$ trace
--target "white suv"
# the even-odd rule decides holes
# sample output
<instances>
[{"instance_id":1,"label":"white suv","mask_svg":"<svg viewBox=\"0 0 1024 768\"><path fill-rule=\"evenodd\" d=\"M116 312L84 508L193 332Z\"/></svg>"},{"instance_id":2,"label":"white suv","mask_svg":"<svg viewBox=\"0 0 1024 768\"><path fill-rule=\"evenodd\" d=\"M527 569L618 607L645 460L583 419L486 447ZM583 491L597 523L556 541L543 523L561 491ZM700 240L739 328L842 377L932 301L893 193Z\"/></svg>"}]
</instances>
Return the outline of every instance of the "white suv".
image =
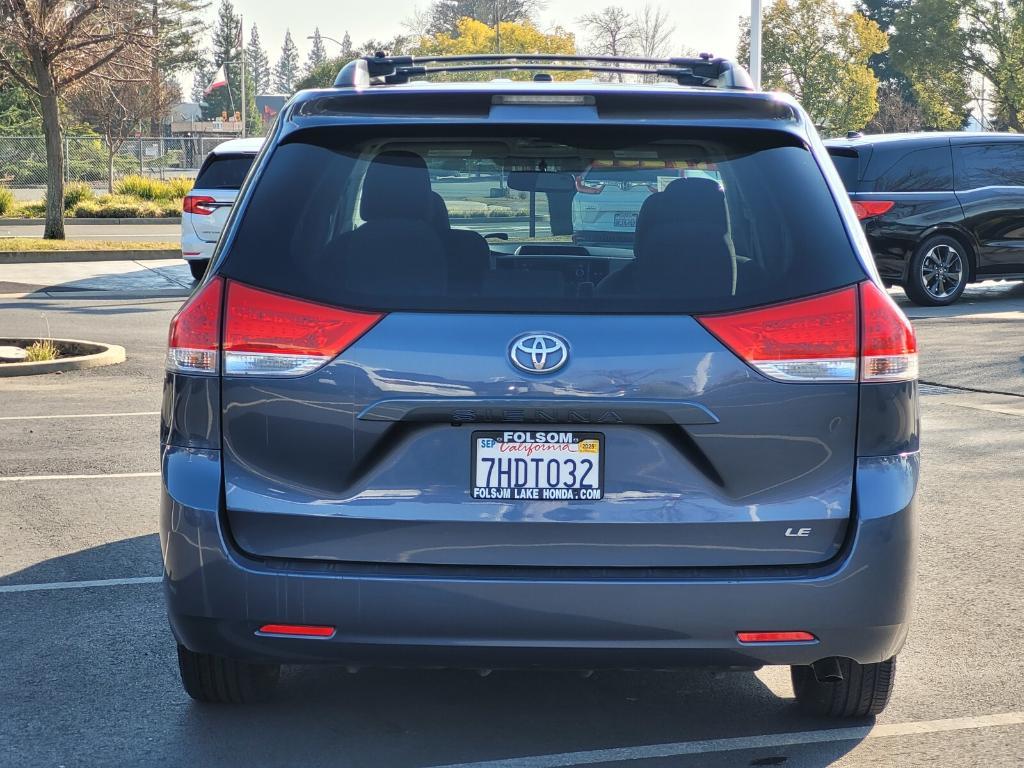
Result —
<instances>
[{"instance_id":1,"label":"white suv","mask_svg":"<svg viewBox=\"0 0 1024 768\"><path fill-rule=\"evenodd\" d=\"M206 158L197 176L195 186L183 200L181 248L183 257L189 264L193 277L197 280L203 276L230 211L236 199L239 189L264 142L264 138L247 138L226 141L214 148Z\"/></svg>"}]
</instances>

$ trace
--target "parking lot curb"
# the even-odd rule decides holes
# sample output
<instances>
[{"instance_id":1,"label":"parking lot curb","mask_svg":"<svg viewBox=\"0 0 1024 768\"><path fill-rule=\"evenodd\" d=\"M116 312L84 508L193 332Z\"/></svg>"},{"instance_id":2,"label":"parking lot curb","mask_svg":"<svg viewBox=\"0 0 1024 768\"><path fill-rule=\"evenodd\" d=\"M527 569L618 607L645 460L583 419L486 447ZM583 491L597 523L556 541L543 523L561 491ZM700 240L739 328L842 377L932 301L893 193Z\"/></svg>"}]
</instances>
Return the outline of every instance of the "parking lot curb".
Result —
<instances>
[{"instance_id":1,"label":"parking lot curb","mask_svg":"<svg viewBox=\"0 0 1024 768\"><path fill-rule=\"evenodd\" d=\"M41 251L0 251L0 264L56 263L110 261L131 261L181 259L181 252L179 248L172 249L120 250L93 250L71 251L63 250Z\"/></svg>"},{"instance_id":2,"label":"parking lot curb","mask_svg":"<svg viewBox=\"0 0 1024 768\"><path fill-rule=\"evenodd\" d=\"M138 225L181 225L181 216L174 217L118 218L83 218L65 217L65 225L113 225L125 224ZM0 217L0 226L19 225L43 225L46 220L42 218L22 218Z\"/></svg>"},{"instance_id":3,"label":"parking lot curb","mask_svg":"<svg viewBox=\"0 0 1024 768\"><path fill-rule=\"evenodd\" d=\"M126 352L123 346L73 339L53 339L54 342L80 345L98 351L83 355L47 361L7 363L0 365L0 378L33 375L86 369L117 364L126 361ZM0 344L25 341L21 339L6 339L0 339Z\"/></svg>"}]
</instances>

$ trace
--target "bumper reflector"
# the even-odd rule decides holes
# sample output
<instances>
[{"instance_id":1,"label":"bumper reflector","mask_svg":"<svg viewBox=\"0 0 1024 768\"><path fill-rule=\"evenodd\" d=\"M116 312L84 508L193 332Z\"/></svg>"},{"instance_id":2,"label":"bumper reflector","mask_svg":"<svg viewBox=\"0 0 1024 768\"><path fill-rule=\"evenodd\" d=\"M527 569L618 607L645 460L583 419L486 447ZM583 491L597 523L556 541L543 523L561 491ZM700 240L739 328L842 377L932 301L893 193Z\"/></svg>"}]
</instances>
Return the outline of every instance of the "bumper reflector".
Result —
<instances>
[{"instance_id":1,"label":"bumper reflector","mask_svg":"<svg viewBox=\"0 0 1024 768\"><path fill-rule=\"evenodd\" d=\"M813 634L803 631L748 632L736 632L737 638L740 643L779 643L802 642L816 642L817 638Z\"/></svg>"},{"instance_id":2,"label":"bumper reflector","mask_svg":"<svg viewBox=\"0 0 1024 768\"><path fill-rule=\"evenodd\" d=\"M287 624L267 624L260 627L257 634L282 635L304 637L329 638L335 634L335 628L328 626L296 625Z\"/></svg>"}]
</instances>

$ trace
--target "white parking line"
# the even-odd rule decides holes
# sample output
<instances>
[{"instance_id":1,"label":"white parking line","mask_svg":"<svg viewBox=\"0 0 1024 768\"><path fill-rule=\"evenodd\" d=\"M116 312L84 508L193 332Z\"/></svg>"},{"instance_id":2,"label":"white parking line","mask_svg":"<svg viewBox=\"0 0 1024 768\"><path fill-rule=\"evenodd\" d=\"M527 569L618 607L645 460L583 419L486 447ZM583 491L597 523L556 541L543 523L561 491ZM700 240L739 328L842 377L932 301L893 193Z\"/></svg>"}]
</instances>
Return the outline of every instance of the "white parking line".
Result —
<instances>
[{"instance_id":1,"label":"white parking line","mask_svg":"<svg viewBox=\"0 0 1024 768\"><path fill-rule=\"evenodd\" d=\"M568 768L578 766L755 749L784 747L844 741L895 737L1019 725L1024 724L1024 712L1020 711L993 715L855 727L730 738L543 755L479 762L452 764L432 768Z\"/></svg>"},{"instance_id":2,"label":"white parking line","mask_svg":"<svg viewBox=\"0 0 1024 768\"><path fill-rule=\"evenodd\" d=\"M45 419L53 420L62 419L74 419L93 418L116 417L155 416L160 415L160 411L154 411L150 412L128 412L106 413L72 414L52 414L28 416L0 416L0 421L15 421Z\"/></svg>"},{"instance_id":3,"label":"white parking line","mask_svg":"<svg viewBox=\"0 0 1024 768\"><path fill-rule=\"evenodd\" d=\"M161 474L158 470L151 472L110 473L100 474L52 475L0 476L0 482L35 481L60 480L80 480L147 477L157 477Z\"/></svg>"},{"instance_id":4,"label":"white parking line","mask_svg":"<svg viewBox=\"0 0 1024 768\"><path fill-rule=\"evenodd\" d=\"M163 577L134 577L129 578L59 582L13 585L0 585L0 593L27 592L99 587L121 586L126 585L159 583Z\"/></svg>"}]
</instances>

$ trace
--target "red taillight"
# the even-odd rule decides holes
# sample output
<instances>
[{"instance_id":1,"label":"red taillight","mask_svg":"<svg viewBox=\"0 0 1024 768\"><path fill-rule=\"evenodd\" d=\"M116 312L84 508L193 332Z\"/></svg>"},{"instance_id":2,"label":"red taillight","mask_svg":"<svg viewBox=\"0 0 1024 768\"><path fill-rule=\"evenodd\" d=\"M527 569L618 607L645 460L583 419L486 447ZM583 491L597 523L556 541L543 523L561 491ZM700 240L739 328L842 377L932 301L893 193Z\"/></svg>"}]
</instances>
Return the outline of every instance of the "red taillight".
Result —
<instances>
[{"instance_id":1,"label":"red taillight","mask_svg":"<svg viewBox=\"0 0 1024 768\"><path fill-rule=\"evenodd\" d=\"M865 282L860 285L860 297L862 322L861 381L868 382L913 380L918 376L918 365L916 335L910 322L888 294L873 282Z\"/></svg>"},{"instance_id":2,"label":"red taillight","mask_svg":"<svg viewBox=\"0 0 1024 768\"><path fill-rule=\"evenodd\" d=\"M224 280L216 277L207 283L184 304L173 317L170 324L166 365L168 370L179 372L212 374L217 372L217 363L219 347L221 308Z\"/></svg>"},{"instance_id":3,"label":"red taillight","mask_svg":"<svg viewBox=\"0 0 1024 768\"><path fill-rule=\"evenodd\" d=\"M223 345L225 375L300 376L311 372L342 352L380 320L381 314L351 311L301 300L229 281L227 289Z\"/></svg>"},{"instance_id":4,"label":"red taillight","mask_svg":"<svg viewBox=\"0 0 1024 768\"><path fill-rule=\"evenodd\" d=\"M815 642L817 639L813 634L805 631L784 631L762 632L748 632L736 632L737 640L742 643L776 643L799 642Z\"/></svg>"},{"instance_id":5,"label":"red taillight","mask_svg":"<svg viewBox=\"0 0 1024 768\"><path fill-rule=\"evenodd\" d=\"M914 380L917 376L916 340L912 326L891 298L875 283L867 281L860 284L819 296L742 312L696 318L700 323L738 356L767 377L782 381L807 382L823 381L844 382L858 381L858 364L861 382Z\"/></svg>"},{"instance_id":6,"label":"red taillight","mask_svg":"<svg viewBox=\"0 0 1024 768\"><path fill-rule=\"evenodd\" d=\"M853 207L858 219L863 220L884 214L890 210L895 205L894 201L888 201L873 200L869 201L853 201Z\"/></svg>"},{"instance_id":7,"label":"red taillight","mask_svg":"<svg viewBox=\"0 0 1024 768\"><path fill-rule=\"evenodd\" d=\"M190 195L183 198L183 212L198 215L210 215L216 210L208 205L216 202L213 197L205 196L194 196Z\"/></svg>"},{"instance_id":8,"label":"red taillight","mask_svg":"<svg viewBox=\"0 0 1024 768\"><path fill-rule=\"evenodd\" d=\"M742 359L767 376L784 381L855 381L857 366L857 294L855 286L828 294L749 311L698 318L699 322Z\"/></svg>"},{"instance_id":9,"label":"red taillight","mask_svg":"<svg viewBox=\"0 0 1024 768\"><path fill-rule=\"evenodd\" d=\"M582 175L574 177L576 178L576 191L583 194L600 194L605 188L605 183L588 183Z\"/></svg>"},{"instance_id":10,"label":"red taillight","mask_svg":"<svg viewBox=\"0 0 1024 768\"><path fill-rule=\"evenodd\" d=\"M304 637L329 638L335 634L335 628L330 626L299 625L285 624L267 624L260 627L258 631L260 634L281 635Z\"/></svg>"}]
</instances>

